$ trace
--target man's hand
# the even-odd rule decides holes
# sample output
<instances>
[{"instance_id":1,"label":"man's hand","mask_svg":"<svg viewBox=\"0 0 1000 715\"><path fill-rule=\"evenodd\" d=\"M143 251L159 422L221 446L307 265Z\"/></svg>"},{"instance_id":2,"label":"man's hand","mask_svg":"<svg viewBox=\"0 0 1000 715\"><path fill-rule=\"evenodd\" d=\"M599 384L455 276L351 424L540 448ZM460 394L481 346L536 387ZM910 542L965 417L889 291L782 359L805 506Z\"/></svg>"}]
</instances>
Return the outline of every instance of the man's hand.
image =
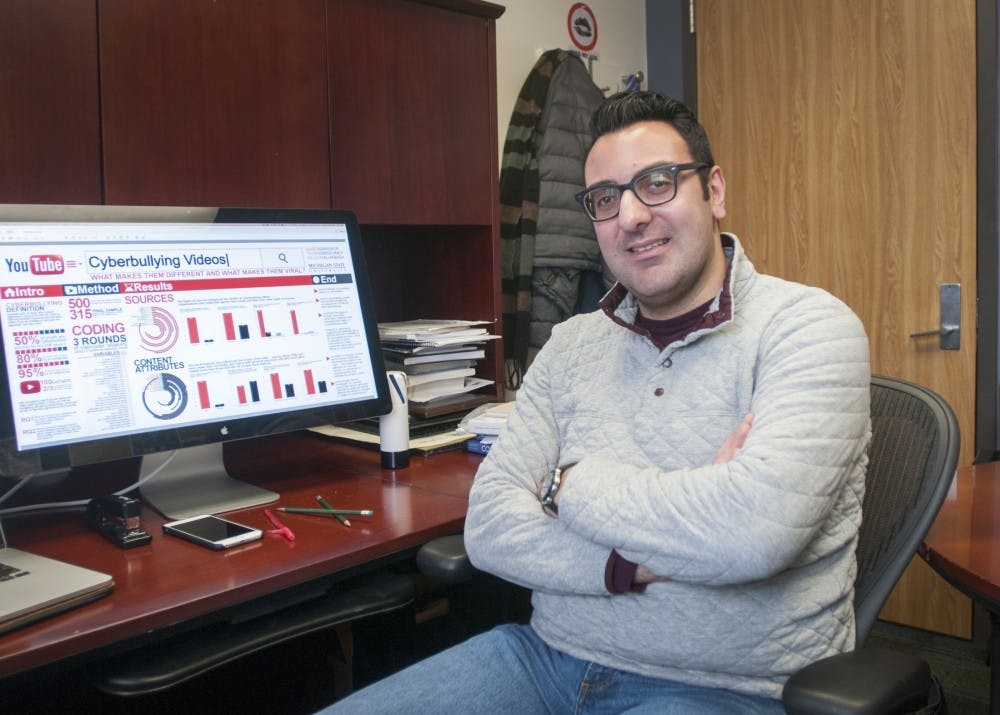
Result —
<instances>
[{"instance_id":1,"label":"man's hand","mask_svg":"<svg viewBox=\"0 0 1000 715\"><path fill-rule=\"evenodd\" d=\"M737 425L724 442L716 454L712 463L717 464L725 463L732 460L743 445L752 425L754 416L753 413L747 413L739 425Z\"/></svg>"},{"instance_id":2,"label":"man's hand","mask_svg":"<svg viewBox=\"0 0 1000 715\"><path fill-rule=\"evenodd\" d=\"M633 578L633 584L646 584L660 581L660 582L669 580L667 577L659 576L654 573L642 565L639 565Z\"/></svg>"}]
</instances>

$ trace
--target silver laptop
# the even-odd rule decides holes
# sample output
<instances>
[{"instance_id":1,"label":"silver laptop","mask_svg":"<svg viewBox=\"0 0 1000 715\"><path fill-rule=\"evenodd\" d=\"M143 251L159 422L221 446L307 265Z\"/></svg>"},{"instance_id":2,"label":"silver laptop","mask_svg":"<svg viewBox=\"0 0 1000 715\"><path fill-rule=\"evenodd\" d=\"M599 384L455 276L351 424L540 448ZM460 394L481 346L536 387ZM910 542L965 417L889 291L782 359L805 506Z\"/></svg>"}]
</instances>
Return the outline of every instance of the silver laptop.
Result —
<instances>
[{"instance_id":1,"label":"silver laptop","mask_svg":"<svg viewBox=\"0 0 1000 715\"><path fill-rule=\"evenodd\" d=\"M112 590L114 583L110 575L42 556L11 548L0 548L0 634L86 603L106 594Z\"/></svg>"}]
</instances>

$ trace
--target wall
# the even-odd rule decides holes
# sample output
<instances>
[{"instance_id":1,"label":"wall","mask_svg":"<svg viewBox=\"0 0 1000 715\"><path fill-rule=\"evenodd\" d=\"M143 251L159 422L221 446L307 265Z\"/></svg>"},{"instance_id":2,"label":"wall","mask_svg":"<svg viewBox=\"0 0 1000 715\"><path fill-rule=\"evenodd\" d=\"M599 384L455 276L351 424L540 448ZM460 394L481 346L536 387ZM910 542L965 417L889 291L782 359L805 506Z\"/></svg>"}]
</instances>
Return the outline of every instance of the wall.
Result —
<instances>
[{"instance_id":1,"label":"wall","mask_svg":"<svg viewBox=\"0 0 1000 715\"><path fill-rule=\"evenodd\" d=\"M524 81L542 52L557 48L574 49L567 27L567 17L575 0L495 0L506 8L496 25L498 78L498 148L502 149L514 103ZM609 93L622 88L622 78L638 70L647 75L646 44L646 0L588 0L587 4L596 16L598 31L597 44L594 50L600 58L593 62L593 77L600 88L610 88Z\"/></svg>"}]
</instances>

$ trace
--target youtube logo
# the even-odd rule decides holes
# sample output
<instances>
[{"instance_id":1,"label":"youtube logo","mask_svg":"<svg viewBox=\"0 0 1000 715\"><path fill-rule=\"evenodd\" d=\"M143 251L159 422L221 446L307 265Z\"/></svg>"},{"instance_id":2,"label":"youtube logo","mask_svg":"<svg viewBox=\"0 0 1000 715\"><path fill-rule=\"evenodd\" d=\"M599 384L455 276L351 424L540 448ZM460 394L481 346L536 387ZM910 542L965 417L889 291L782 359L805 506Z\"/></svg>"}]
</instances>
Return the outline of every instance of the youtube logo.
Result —
<instances>
[{"instance_id":1,"label":"youtube logo","mask_svg":"<svg viewBox=\"0 0 1000 715\"><path fill-rule=\"evenodd\" d=\"M52 254L31 255L29 261L31 273L37 275L55 275L64 273L65 269L65 264L63 259L60 255Z\"/></svg>"},{"instance_id":2,"label":"youtube logo","mask_svg":"<svg viewBox=\"0 0 1000 715\"><path fill-rule=\"evenodd\" d=\"M39 393L41 389L40 381L36 380L25 380L20 383L20 393L28 395Z\"/></svg>"}]
</instances>

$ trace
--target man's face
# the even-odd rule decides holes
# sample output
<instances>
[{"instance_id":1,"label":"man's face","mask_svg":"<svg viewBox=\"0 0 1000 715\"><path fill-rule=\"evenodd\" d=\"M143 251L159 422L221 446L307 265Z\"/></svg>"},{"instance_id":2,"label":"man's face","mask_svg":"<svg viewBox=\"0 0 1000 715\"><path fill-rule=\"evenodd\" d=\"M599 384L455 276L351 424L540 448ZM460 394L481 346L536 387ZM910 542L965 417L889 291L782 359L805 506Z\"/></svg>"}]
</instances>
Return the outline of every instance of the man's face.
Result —
<instances>
[{"instance_id":1,"label":"man's face","mask_svg":"<svg viewBox=\"0 0 1000 715\"><path fill-rule=\"evenodd\" d=\"M618 217L593 223L601 251L614 276L637 297L643 316L652 319L666 319L678 316L713 298L721 288L726 266L716 222L725 216L725 182L721 169L715 166L709 172L709 199L705 199L701 179L694 170L682 171L677 175L677 194L671 202L652 207L645 206L629 189L623 193ZM691 162L693 158L680 134L667 123L648 120L600 137L595 143L585 163L585 178L588 188L600 182L627 183L639 172L655 166Z\"/></svg>"}]
</instances>

